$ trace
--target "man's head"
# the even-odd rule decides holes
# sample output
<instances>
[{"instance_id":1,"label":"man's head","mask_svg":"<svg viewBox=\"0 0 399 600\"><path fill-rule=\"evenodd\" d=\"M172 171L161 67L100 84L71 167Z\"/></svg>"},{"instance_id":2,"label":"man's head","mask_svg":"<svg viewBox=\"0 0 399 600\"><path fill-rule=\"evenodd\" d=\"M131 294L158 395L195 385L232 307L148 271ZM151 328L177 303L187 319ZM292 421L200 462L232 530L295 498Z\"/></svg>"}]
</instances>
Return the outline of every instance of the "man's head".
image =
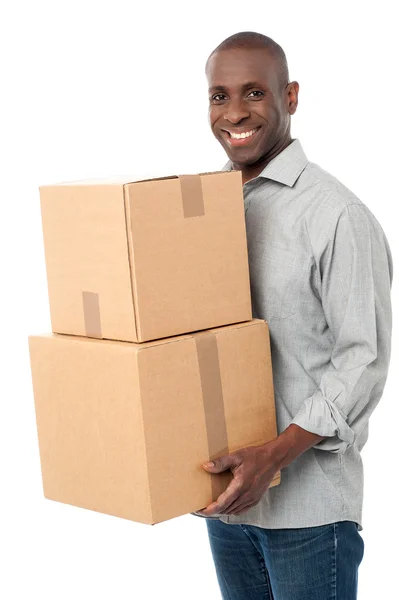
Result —
<instances>
[{"instance_id":1,"label":"man's head","mask_svg":"<svg viewBox=\"0 0 399 600\"><path fill-rule=\"evenodd\" d=\"M229 37L214 50L208 59L206 69L209 87L210 108L209 112L212 131L224 148L235 167L243 170L265 164L290 143L290 118L297 108L299 87L297 82L289 83L288 67L285 54L281 47L269 37L253 32L242 32Z\"/></svg>"}]
</instances>

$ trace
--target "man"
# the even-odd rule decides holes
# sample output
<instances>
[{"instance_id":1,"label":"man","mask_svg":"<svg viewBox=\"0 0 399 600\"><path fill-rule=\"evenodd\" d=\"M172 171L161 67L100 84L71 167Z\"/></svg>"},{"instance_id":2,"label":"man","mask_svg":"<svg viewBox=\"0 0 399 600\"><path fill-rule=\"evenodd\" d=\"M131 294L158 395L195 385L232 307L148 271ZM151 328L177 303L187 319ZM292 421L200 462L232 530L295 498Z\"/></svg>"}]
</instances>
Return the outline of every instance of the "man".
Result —
<instances>
[{"instance_id":1,"label":"man","mask_svg":"<svg viewBox=\"0 0 399 600\"><path fill-rule=\"evenodd\" d=\"M228 37L209 57L206 68L209 85L210 121L213 133L231 159L225 168L242 170L254 317L267 320L270 330L278 430L278 438L262 446L247 448L203 466L212 475L230 469L234 480L220 498L200 513L206 517L210 542L222 595L225 600L355 600L357 592L357 570L363 556L363 541L360 535L363 479L360 452L368 436L368 419L382 395L390 357L391 319L390 293L392 264L389 247L380 225L367 207L336 179L307 159L298 140L291 140L290 119L297 109L299 83L289 82L286 58L281 47L264 35L248 32ZM267 490L277 470L282 470L280 485Z\"/></svg>"}]
</instances>

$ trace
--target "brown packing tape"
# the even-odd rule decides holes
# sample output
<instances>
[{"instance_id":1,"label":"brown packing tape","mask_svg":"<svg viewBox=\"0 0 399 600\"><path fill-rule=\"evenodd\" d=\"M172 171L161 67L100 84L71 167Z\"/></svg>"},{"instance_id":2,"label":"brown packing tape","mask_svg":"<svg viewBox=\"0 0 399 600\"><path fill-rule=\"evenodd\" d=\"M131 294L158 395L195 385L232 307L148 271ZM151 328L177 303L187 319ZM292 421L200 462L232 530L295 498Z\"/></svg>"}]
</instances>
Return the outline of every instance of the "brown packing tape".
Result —
<instances>
[{"instance_id":1,"label":"brown packing tape","mask_svg":"<svg viewBox=\"0 0 399 600\"><path fill-rule=\"evenodd\" d=\"M200 175L183 175L179 177L181 190L183 210L184 217L187 218L203 216L205 213L201 179Z\"/></svg>"},{"instance_id":2,"label":"brown packing tape","mask_svg":"<svg viewBox=\"0 0 399 600\"><path fill-rule=\"evenodd\" d=\"M84 316L85 329L87 337L102 338L101 320L100 316L99 299L99 295L96 293L83 291L82 296Z\"/></svg>"},{"instance_id":3,"label":"brown packing tape","mask_svg":"<svg viewBox=\"0 0 399 600\"><path fill-rule=\"evenodd\" d=\"M208 445L209 461L228 454L228 438L222 388L218 350L216 336L212 333L206 333L195 336L203 398ZM232 478L231 472L227 471L222 474L215 475L211 475L212 501L216 500L225 490Z\"/></svg>"}]
</instances>

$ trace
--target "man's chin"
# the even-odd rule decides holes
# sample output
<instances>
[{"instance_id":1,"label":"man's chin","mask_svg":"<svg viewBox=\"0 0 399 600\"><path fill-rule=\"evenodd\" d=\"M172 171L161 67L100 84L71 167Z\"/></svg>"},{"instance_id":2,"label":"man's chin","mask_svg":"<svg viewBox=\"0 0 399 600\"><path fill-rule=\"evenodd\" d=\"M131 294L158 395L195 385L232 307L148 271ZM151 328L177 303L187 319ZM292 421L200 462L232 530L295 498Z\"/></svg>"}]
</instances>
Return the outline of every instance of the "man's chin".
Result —
<instances>
[{"instance_id":1,"label":"man's chin","mask_svg":"<svg viewBox=\"0 0 399 600\"><path fill-rule=\"evenodd\" d=\"M249 167L255 163L259 160L256 156L251 155L250 153L246 153L242 152L243 153L233 152L234 153L228 152L225 148L227 156L234 165L236 169L241 170Z\"/></svg>"},{"instance_id":2,"label":"man's chin","mask_svg":"<svg viewBox=\"0 0 399 600\"><path fill-rule=\"evenodd\" d=\"M225 143L219 140L229 159L233 163L237 169L241 170L245 168L250 166L258 161L260 157L257 153L246 148L232 148Z\"/></svg>"}]
</instances>

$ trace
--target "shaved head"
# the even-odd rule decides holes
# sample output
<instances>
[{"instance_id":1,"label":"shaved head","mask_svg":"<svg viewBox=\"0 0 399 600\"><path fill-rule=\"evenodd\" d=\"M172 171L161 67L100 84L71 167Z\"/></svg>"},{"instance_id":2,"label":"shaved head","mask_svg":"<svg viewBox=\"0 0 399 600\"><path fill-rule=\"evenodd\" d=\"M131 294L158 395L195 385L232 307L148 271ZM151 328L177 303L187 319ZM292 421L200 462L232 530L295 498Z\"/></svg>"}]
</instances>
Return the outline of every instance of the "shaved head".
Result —
<instances>
[{"instance_id":1,"label":"shaved head","mask_svg":"<svg viewBox=\"0 0 399 600\"><path fill-rule=\"evenodd\" d=\"M213 50L208 59L206 65L208 66L210 58L221 51L233 49L264 49L273 60L282 87L286 86L289 81L288 65L285 53L281 46L271 38L262 34L254 32L239 32L227 38Z\"/></svg>"}]
</instances>

